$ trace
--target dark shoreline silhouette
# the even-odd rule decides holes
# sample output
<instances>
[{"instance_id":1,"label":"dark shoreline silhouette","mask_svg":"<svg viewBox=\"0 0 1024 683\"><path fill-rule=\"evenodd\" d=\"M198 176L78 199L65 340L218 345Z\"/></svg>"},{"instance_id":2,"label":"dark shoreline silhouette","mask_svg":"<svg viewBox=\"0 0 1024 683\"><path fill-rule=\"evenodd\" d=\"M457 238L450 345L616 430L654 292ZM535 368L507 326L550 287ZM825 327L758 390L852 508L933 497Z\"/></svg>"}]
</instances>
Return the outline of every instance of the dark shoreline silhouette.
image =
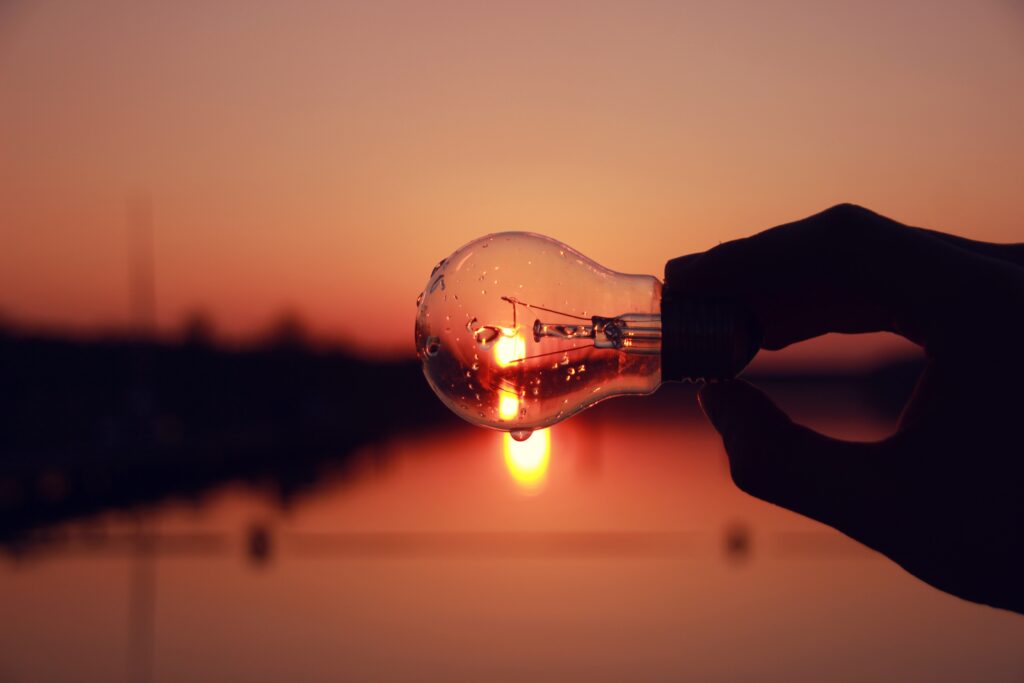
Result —
<instances>
[{"instance_id":1,"label":"dark shoreline silhouette","mask_svg":"<svg viewBox=\"0 0 1024 683\"><path fill-rule=\"evenodd\" d=\"M229 482L243 482L266 491L284 505L323 482L345 476L353 469L356 449L386 436L454 428L464 424L437 400L423 378L418 361L371 362L338 351L313 349L297 338L280 338L261 347L228 350L201 340L178 342L116 338L84 340L0 330L0 416L0 545L13 552L32 544L34 530L112 510L128 510L174 498L194 499ZM863 405L897 412L913 386L920 364L912 361L889 365L865 374L758 375L751 379L777 389L824 396L835 390L864 397ZM609 415L695 413L694 385L666 386L654 396L605 402L576 419L600 420Z\"/></svg>"},{"instance_id":2,"label":"dark shoreline silhouette","mask_svg":"<svg viewBox=\"0 0 1024 683\"><path fill-rule=\"evenodd\" d=\"M19 334L9 331L0 334L0 374L4 379L0 405L0 542L15 542L24 531L45 524L158 501L173 496L192 497L228 481L244 481L267 489L284 502L322 477L324 469L345 467L354 448L390 432L456 423L456 419L432 395L415 362L377 363L359 360L335 351L317 351L295 343L276 343L244 350L226 350L204 343L178 343L113 338L89 341Z\"/></svg>"}]
</instances>

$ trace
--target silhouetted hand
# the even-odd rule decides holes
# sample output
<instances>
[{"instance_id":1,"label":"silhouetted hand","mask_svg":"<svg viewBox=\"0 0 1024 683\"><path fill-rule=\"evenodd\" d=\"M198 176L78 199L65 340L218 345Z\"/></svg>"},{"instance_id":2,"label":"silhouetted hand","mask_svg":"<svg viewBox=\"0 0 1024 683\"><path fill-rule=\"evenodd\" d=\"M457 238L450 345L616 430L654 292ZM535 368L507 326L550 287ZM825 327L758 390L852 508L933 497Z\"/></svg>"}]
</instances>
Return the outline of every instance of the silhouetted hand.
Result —
<instances>
[{"instance_id":1,"label":"silhouetted hand","mask_svg":"<svg viewBox=\"0 0 1024 683\"><path fill-rule=\"evenodd\" d=\"M765 349L777 349L830 332L859 333L889 330L925 348L928 363L892 437L877 443L856 443L832 439L793 422L761 392L741 379L706 385L698 395L703 409L722 436L736 485L749 494L816 519L883 553L926 582L963 598L1024 613L1024 245L1001 245L977 242L903 225L854 205L840 205L817 215L668 263L665 277L675 288L748 305L763 327Z\"/></svg>"}]
</instances>

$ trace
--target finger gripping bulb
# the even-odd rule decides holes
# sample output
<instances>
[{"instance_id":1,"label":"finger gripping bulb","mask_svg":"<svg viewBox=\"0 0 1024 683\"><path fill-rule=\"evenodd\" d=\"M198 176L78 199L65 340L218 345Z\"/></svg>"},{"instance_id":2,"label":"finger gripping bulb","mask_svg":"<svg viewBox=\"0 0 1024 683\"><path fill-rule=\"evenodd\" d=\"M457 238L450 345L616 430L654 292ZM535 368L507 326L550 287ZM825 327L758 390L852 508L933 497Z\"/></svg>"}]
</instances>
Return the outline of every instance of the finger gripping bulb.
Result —
<instances>
[{"instance_id":1,"label":"finger gripping bulb","mask_svg":"<svg viewBox=\"0 0 1024 683\"><path fill-rule=\"evenodd\" d=\"M762 336L758 323L745 307L728 301L703 300L681 296L667 284L663 289L661 306L663 335L662 356L662 381L729 379L739 374L754 357L761 346Z\"/></svg>"}]
</instances>

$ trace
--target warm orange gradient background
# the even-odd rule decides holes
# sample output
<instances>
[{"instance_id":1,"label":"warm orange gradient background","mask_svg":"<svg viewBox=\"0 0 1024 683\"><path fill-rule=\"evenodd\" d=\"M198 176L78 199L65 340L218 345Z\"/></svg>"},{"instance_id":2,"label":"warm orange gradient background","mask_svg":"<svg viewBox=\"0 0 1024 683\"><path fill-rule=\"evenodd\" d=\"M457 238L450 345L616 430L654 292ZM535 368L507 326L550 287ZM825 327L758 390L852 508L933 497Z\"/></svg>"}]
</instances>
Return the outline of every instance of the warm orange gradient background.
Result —
<instances>
[{"instance_id":1,"label":"warm orange gradient background","mask_svg":"<svg viewBox=\"0 0 1024 683\"><path fill-rule=\"evenodd\" d=\"M226 337L253 335L285 309L297 311L322 337L354 339L361 351L411 353L413 303L435 261L483 232L523 228L553 235L617 270L660 274L664 260L850 200L908 222L998 242L1024 240L1024 10L1014 2L556 3L165 3L69 0L49 3L5 2L0 10L0 315L15 322L87 329L124 326L129 319L127 201L141 193L150 196L154 213L158 325L172 332L190 311L205 310Z\"/></svg>"}]
</instances>

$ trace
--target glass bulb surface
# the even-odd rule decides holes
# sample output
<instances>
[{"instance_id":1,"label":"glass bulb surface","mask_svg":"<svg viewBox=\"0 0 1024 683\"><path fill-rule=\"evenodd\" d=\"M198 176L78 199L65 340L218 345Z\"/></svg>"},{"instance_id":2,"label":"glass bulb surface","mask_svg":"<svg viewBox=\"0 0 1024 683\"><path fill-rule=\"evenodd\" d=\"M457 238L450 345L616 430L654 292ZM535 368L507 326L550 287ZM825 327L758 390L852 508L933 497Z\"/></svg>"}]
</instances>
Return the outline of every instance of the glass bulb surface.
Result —
<instances>
[{"instance_id":1,"label":"glass bulb surface","mask_svg":"<svg viewBox=\"0 0 1024 683\"><path fill-rule=\"evenodd\" d=\"M608 269L554 239L531 233L510 232L490 235L468 243L437 265L417 303L416 346L427 380L441 399L457 414L475 424L511 432L514 438L525 438L534 430L549 426L613 395L651 393L661 383L661 282L653 276L621 274Z\"/></svg>"}]
</instances>

